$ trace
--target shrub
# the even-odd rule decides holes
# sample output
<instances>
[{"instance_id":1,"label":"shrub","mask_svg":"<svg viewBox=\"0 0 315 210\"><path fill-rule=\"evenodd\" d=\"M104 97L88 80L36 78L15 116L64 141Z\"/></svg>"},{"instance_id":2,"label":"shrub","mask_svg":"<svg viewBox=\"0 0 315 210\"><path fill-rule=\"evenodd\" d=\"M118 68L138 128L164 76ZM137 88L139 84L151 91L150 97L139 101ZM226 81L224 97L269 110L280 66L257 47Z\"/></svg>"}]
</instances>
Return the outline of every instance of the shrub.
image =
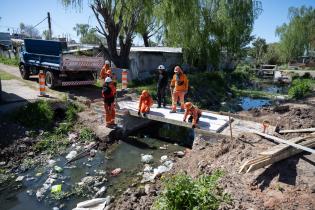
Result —
<instances>
[{"instance_id":1,"label":"shrub","mask_svg":"<svg viewBox=\"0 0 315 210\"><path fill-rule=\"evenodd\" d=\"M6 64L9 65L18 66L19 64L19 60L20 59L16 58L11 59L0 55L0 63Z\"/></svg>"},{"instance_id":2,"label":"shrub","mask_svg":"<svg viewBox=\"0 0 315 210\"><path fill-rule=\"evenodd\" d=\"M31 103L30 103L26 105L18 110L13 114L13 118L18 122L27 127L32 128L42 128L46 129L52 126L53 125L53 121L54 113L51 106L49 102L42 100Z\"/></svg>"},{"instance_id":3,"label":"shrub","mask_svg":"<svg viewBox=\"0 0 315 210\"><path fill-rule=\"evenodd\" d=\"M165 188L163 192L159 196L155 202L153 206L154 209L158 209L167 210L171 209L173 210L192 209L196 210L198 209L207 210L218 209L221 203L230 201L230 195L223 193L223 189L218 186L218 182L219 178L223 176L223 171L216 171L210 176L204 175L194 180L189 176L184 174L180 174L176 175L164 180Z\"/></svg>"},{"instance_id":4,"label":"shrub","mask_svg":"<svg viewBox=\"0 0 315 210\"><path fill-rule=\"evenodd\" d=\"M93 141L95 137L95 134L94 133L91 129L87 128L83 128L81 131L79 136L80 140L87 141Z\"/></svg>"},{"instance_id":5,"label":"shrub","mask_svg":"<svg viewBox=\"0 0 315 210\"><path fill-rule=\"evenodd\" d=\"M309 93L311 92L312 88L311 89L311 84L310 80L304 79L294 79L288 93L290 97L296 99L300 99L304 97Z\"/></svg>"},{"instance_id":6,"label":"shrub","mask_svg":"<svg viewBox=\"0 0 315 210\"><path fill-rule=\"evenodd\" d=\"M81 111L82 111L82 107L79 106L73 103L69 103L67 106L66 113L66 121L70 122L74 122L77 118L77 113Z\"/></svg>"}]
</instances>

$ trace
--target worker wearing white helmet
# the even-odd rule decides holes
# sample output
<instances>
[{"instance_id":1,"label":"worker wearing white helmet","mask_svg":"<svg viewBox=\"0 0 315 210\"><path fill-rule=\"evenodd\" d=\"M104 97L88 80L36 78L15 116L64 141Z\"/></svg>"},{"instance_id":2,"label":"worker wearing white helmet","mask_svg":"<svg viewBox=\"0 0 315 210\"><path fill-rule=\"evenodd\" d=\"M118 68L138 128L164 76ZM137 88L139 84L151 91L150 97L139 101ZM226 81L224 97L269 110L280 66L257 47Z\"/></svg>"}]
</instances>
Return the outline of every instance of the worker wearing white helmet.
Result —
<instances>
[{"instance_id":1,"label":"worker wearing white helmet","mask_svg":"<svg viewBox=\"0 0 315 210\"><path fill-rule=\"evenodd\" d=\"M116 92L116 88L113 83L112 79L110 77L106 77L104 81L102 92L102 97L103 95L104 101L105 117L106 127L111 127L115 125L115 102L114 104Z\"/></svg>"},{"instance_id":2,"label":"worker wearing white helmet","mask_svg":"<svg viewBox=\"0 0 315 210\"><path fill-rule=\"evenodd\" d=\"M163 103L163 107L166 107L166 96L165 98L167 83L168 85L167 71L166 73L165 66L163 65L159 65L157 69L158 69L159 73L158 83L157 84L157 94L158 108L160 108Z\"/></svg>"}]
</instances>

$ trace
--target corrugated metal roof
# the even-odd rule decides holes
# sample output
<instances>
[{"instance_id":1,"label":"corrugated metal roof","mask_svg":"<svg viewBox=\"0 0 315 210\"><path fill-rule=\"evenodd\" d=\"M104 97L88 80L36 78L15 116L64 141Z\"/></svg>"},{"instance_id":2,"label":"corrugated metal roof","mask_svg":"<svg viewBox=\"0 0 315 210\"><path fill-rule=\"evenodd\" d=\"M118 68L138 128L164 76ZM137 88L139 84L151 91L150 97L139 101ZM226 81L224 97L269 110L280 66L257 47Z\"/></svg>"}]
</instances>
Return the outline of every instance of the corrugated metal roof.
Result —
<instances>
[{"instance_id":1,"label":"corrugated metal roof","mask_svg":"<svg viewBox=\"0 0 315 210\"><path fill-rule=\"evenodd\" d=\"M131 47L131 52L158 52L175 53L182 53L182 48L178 48L164 47Z\"/></svg>"}]
</instances>

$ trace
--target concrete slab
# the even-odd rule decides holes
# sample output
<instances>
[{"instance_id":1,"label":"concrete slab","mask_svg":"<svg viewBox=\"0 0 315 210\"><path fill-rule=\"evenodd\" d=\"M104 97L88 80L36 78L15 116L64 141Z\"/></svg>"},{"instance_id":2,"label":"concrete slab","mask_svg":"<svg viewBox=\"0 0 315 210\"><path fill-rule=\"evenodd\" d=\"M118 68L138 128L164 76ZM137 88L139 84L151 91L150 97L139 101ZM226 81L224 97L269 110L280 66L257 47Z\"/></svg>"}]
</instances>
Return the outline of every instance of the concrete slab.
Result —
<instances>
[{"instance_id":1,"label":"concrete slab","mask_svg":"<svg viewBox=\"0 0 315 210\"><path fill-rule=\"evenodd\" d=\"M225 116L207 112L203 112L199 123L200 129L211 132L219 132L228 125L228 116ZM156 104L151 108L150 112L150 116L151 115L163 118L170 120L172 120L186 124L183 122L183 117L184 113L169 113L171 109L170 107L162 108L157 108ZM138 111L138 102L134 101L122 101L118 102L120 109L125 109L133 111Z\"/></svg>"},{"instance_id":2,"label":"concrete slab","mask_svg":"<svg viewBox=\"0 0 315 210\"><path fill-rule=\"evenodd\" d=\"M11 102L25 100L33 100L38 98L39 91L37 91L33 89L28 86L23 82L19 80L11 79L13 80L2 80L2 92L3 90L2 96L2 100L5 102Z\"/></svg>"}]
</instances>

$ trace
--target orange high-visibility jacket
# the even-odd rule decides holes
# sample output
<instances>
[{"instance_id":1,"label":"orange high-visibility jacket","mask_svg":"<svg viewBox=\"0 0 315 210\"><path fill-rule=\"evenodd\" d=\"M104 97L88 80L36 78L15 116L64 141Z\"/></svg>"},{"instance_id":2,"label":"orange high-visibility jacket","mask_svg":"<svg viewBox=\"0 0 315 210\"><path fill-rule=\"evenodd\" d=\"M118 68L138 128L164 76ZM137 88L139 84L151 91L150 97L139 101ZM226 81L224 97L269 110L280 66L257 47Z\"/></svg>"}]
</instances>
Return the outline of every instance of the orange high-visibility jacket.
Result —
<instances>
[{"instance_id":1,"label":"orange high-visibility jacket","mask_svg":"<svg viewBox=\"0 0 315 210\"><path fill-rule=\"evenodd\" d=\"M185 74L181 73L179 77L179 80L176 80L176 74L174 74L172 79L171 82L171 87L175 87L174 90L175 91L188 91L188 80Z\"/></svg>"},{"instance_id":2,"label":"orange high-visibility jacket","mask_svg":"<svg viewBox=\"0 0 315 210\"><path fill-rule=\"evenodd\" d=\"M152 97L150 95L146 96L142 95L140 96L139 105L139 110L141 109L141 105L144 104L147 106L151 107L153 104L154 103Z\"/></svg>"},{"instance_id":3,"label":"orange high-visibility jacket","mask_svg":"<svg viewBox=\"0 0 315 210\"><path fill-rule=\"evenodd\" d=\"M107 70L110 70L110 66L105 64L104 64L100 72L100 77L99 75L100 79L104 79L108 76L110 76L106 74Z\"/></svg>"},{"instance_id":4,"label":"orange high-visibility jacket","mask_svg":"<svg viewBox=\"0 0 315 210\"><path fill-rule=\"evenodd\" d=\"M197 119L199 114L200 116L202 112L201 111L201 110L194 106L192 106L189 110L187 109L186 108L183 120L185 121L188 115L194 116L193 117L193 119L192 124L195 125L197 124Z\"/></svg>"}]
</instances>

